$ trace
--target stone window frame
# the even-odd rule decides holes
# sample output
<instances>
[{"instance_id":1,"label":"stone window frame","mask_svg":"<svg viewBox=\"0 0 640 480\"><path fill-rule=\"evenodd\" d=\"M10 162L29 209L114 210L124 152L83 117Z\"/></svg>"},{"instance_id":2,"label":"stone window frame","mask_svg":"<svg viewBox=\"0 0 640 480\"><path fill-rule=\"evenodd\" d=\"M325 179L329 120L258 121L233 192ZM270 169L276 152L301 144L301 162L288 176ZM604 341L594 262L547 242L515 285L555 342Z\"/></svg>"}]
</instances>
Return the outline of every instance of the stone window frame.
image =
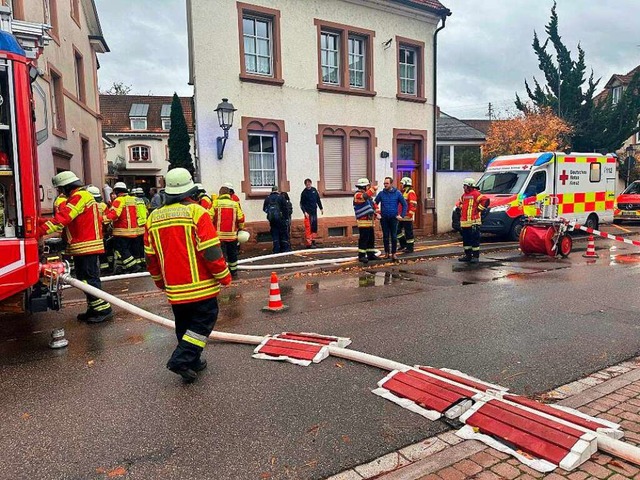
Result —
<instances>
[{"instance_id":1,"label":"stone window frame","mask_svg":"<svg viewBox=\"0 0 640 480\"><path fill-rule=\"evenodd\" d=\"M426 75L425 52L425 43L420 41L410 39L404 37L396 36L396 67L397 89L396 98L399 100L420 103L426 103L427 99L425 96L425 79ZM418 64L416 69L417 73L417 82L416 95L412 95L401 92L400 71L400 47L408 47L417 50L417 56Z\"/></svg>"},{"instance_id":2,"label":"stone window frame","mask_svg":"<svg viewBox=\"0 0 640 480\"><path fill-rule=\"evenodd\" d=\"M149 145L143 144L136 144L128 146L128 162L138 164L143 163L152 163L152 149ZM148 151L148 157L145 161L141 155L139 160L135 160L133 157L133 148L146 148ZM142 150L140 153L142 154Z\"/></svg>"},{"instance_id":3,"label":"stone window frame","mask_svg":"<svg viewBox=\"0 0 640 480\"><path fill-rule=\"evenodd\" d=\"M52 105L52 133L57 136L65 139L67 138L66 129L66 121L64 99L64 86L62 73L50 63L48 63L50 99ZM54 111L57 115L53 115Z\"/></svg>"}]
</instances>

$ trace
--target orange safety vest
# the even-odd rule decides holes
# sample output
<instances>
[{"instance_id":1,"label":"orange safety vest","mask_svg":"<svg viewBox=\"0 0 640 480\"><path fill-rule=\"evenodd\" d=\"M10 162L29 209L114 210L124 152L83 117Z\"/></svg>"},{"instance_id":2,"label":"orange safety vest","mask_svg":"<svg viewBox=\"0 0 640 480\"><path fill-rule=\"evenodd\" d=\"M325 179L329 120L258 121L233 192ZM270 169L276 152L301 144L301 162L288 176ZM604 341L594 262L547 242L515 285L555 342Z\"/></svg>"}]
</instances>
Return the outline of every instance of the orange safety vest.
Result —
<instances>
[{"instance_id":1,"label":"orange safety vest","mask_svg":"<svg viewBox=\"0 0 640 480\"><path fill-rule=\"evenodd\" d=\"M245 218L239 204L231 198L229 194L223 194L216 198L212 206L213 218L213 222L218 234L220 241L237 241L237 231L244 228L244 224Z\"/></svg>"},{"instance_id":2,"label":"orange safety vest","mask_svg":"<svg viewBox=\"0 0 640 480\"><path fill-rule=\"evenodd\" d=\"M403 217L403 221L414 221L417 208L417 196L415 192L412 188L408 188L403 190L403 196L407 204L407 212L405 217ZM400 204L398 214L400 215L402 212L402 207Z\"/></svg>"},{"instance_id":3,"label":"orange safety vest","mask_svg":"<svg viewBox=\"0 0 640 480\"><path fill-rule=\"evenodd\" d=\"M373 202L372 201L375 196L375 189L371 186L367 191L358 190L354 195L353 203L355 211L358 212L358 207L363 206L369 201L373 204L372 207L374 212L359 216L356 214L356 221L358 228L374 228L374 220L375 214L379 209L378 205Z\"/></svg>"},{"instance_id":4,"label":"orange safety vest","mask_svg":"<svg viewBox=\"0 0 640 480\"><path fill-rule=\"evenodd\" d=\"M53 218L44 222L39 229L41 234L48 234L63 231L67 241L66 253L73 255L87 255L104 253L104 247L102 227L102 218L100 214L98 205L94 198L83 186L72 191L68 199L58 206L58 211Z\"/></svg>"},{"instance_id":5,"label":"orange safety vest","mask_svg":"<svg viewBox=\"0 0 640 480\"><path fill-rule=\"evenodd\" d=\"M206 249L221 245L216 230L207 211L194 201L165 205L151 212L145 226L144 245L148 269L154 282L163 282L169 302L173 304L190 303L217 296L220 290L220 281L231 275L224 258L221 253L219 258L213 261L206 260L203 253Z\"/></svg>"},{"instance_id":6,"label":"orange safety vest","mask_svg":"<svg viewBox=\"0 0 640 480\"><path fill-rule=\"evenodd\" d=\"M113 222L113 236L122 237L134 238L142 233L139 229L138 224L136 202L135 197L125 193L119 195L112 203L111 207L107 213L107 217Z\"/></svg>"},{"instance_id":7,"label":"orange safety vest","mask_svg":"<svg viewBox=\"0 0 640 480\"><path fill-rule=\"evenodd\" d=\"M471 227L475 225L481 225L482 222L481 217L481 212L487 208L489 199L476 189L472 189L469 193L464 193L461 197L460 202L461 214L460 225L462 228L467 227Z\"/></svg>"}]
</instances>

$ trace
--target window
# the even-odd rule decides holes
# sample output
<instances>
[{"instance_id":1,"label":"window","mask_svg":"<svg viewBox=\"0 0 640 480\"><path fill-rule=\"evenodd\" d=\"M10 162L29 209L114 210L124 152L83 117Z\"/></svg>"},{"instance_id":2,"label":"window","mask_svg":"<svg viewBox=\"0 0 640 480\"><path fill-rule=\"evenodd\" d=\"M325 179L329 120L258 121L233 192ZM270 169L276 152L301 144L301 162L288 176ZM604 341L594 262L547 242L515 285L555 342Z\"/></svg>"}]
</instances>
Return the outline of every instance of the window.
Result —
<instances>
[{"instance_id":1,"label":"window","mask_svg":"<svg viewBox=\"0 0 640 480\"><path fill-rule=\"evenodd\" d=\"M167 131L171 129L171 121L170 117L171 113L171 104L164 104L161 108L161 113L162 129Z\"/></svg>"},{"instance_id":2,"label":"window","mask_svg":"<svg viewBox=\"0 0 640 480\"><path fill-rule=\"evenodd\" d=\"M250 198L266 197L271 191L271 186L277 186L280 191L289 191L289 184L286 172L286 145L288 137L283 120L266 119L246 117L242 117L242 127L239 132L239 137L243 144L243 157L244 179L241 183L241 187L246 196Z\"/></svg>"},{"instance_id":3,"label":"window","mask_svg":"<svg viewBox=\"0 0 640 480\"><path fill-rule=\"evenodd\" d=\"M276 160L277 156L276 151L276 135L272 134L256 133L251 133L248 135L249 157L249 168L251 187L272 187L276 185L277 173L277 169Z\"/></svg>"},{"instance_id":4,"label":"window","mask_svg":"<svg viewBox=\"0 0 640 480\"><path fill-rule=\"evenodd\" d=\"M45 23L50 24L52 28L49 32L56 43L60 44L59 35L58 13L57 4L57 0L45 0Z\"/></svg>"},{"instance_id":5,"label":"window","mask_svg":"<svg viewBox=\"0 0 640 480\"><path fill-rule=\"evenodd\" d=\"M320 125L317 139L320 152L320 174L319 189L322 194L329 195L352 195L355 184L359 178L373 176L374 166L375 133L373 128Z\"/></svg>"},{"instance_id":6,"label":"window","mask_svg":"<svg viewBox=\"0 0 640 480\"><path fill-rule=\"evenodd\" d=\"M601 180L601 167L602 167L601 163L597 162L593 162L591 163L590 164L590 174L589 178L590 182L600 182Z\"/></svg>"},{"instance_id":7,"label":"window","mask_svg":"<svg viewBox=\"0 0 640 480\"><path fill-rule=\"evenodd\" d=\"M134 130L146 130L147 126L147 119L145 118L132 118L130 119L131 123L131 129Z\"/></svg>"},{"instance_id":8,"label":"window","mask_svg":"<svg viewBox=\"0 0 640 480\"><path fill-rule=\"evenodd\" d=\"M162 129L168 131L171 129L171 119L169 118L162 118Z\"/></svg>"},{"instance_id":9,"label":"window","mask_svg":"<svg viewBox=\"0 0 640 480\"><path fill-rule=\"evenodd\" d=\"M83 56L74 48L75 71L76 89L76 96L79 101L86 104L86 91L85 80L84 67Z\"/></svg>"},{"instance_id":10,"label":"window","mask_svg":"<svg viewBox=\"0 0 640 480\"><path fill-rule=\"evenodd\" d=\"M482 161L481 146L471 145L437 145L436 169L440 171L469 171L480 172L484 170L484 165Z\"/></svg>"},{"instance_id":11,"label":"window","mask_svg":"<svg viewBox=\"0 0 640 480\"><path fill-rule=\"evenodd\" d=\"M373 75L372 40L376 32L316 19L314 21L318 30L318 89L324 91L369 96L373 96L377 93L373 89Z\"/></svg>"},{"instance_id":12,"label":"window","mask_svg":"<svg viewBox=\"0 0 640 480\"><path fill-rule=\"evenodd\" d=\"M134 146L130 147L130 162L151 162L150 155L150 149L148 146L144 146L140 145L141 146Z\"/></svg>"},{"instance_id":13,"label":"window","mask_svg":"<svg viewBox=\"0 0 640 480\"><path fill-rule=\"evenodd\" d=\"M623 91L623 87L621 86L617 86L612 89L612 104L615 105L619 102L622 96Z\"/></svg>"},{"instance_id":14,"label":"window","mask_svg":"<svg viewBox=\"0 0 640 480\"><path fill-rule=\"evenodd\" d=\"M88 185L92 183L92 177L91 160L89 139L87 137L81 136L81 148L83 171L83 177L85 185Z\"/></svg>"},{"instance_id":15,"label":"window","mask_svg":"<svg viewBox=\"0 0 640 480\"><path fill-rule=\"evenodd\" d=\"M149 106L148 104L135 104L135 103L131 105L129 114L130 122L130 126L131 130L147 130L147 117Z\"/></svg>"},{"instance_id":16,"label":"window","mask_svg":"<svg viewBox=\"0 0 640 480\"><path fill-rule=\"evenodd\" d=\"M238 11L240 50L241 57L240 62L241 67L240 80L274 84L280 85L284 83L281 70L280 23L280 11L268 8L237 2Z\"/></svg>"},{"instance_id":17,"label":"window","mask_svg":"<svg viewBox=\"0 0 640 480\"><path fill-rule=\"evenodd\" d=\"M50 91L52 108L53 128L53 133L59 136L66 138L65 113L64 108L64 100L62 76L53 66L49 65L50 79Z\"/></svg>"},{"instance_id":18,"label":"window","mask_svg":"<svg viewBox=\"0 0 640 480\"><path fill-rule=\"evenodd\" d=\"M437 146L437 170L452 170L453 166L451 165L452 151L452 146L447 145L443 146Z\"/></svg>"},{"instance_id":19,"label":"window","mask_svg":"<svg viewBox=\"0 0 640 480\"><path fill-rule=\"evenodd\" d=\"M80 9L79 0L70 0L71 4L71 16L78 26L80 26Z\"/></svg>"},{"instance_id":20,"label":"window","mask_svg":"<svg viewBox=\"0 0 640 480\"><path fill-rule=\"evenodd\" d=\"M396 37L397 47L398 71L397 69L398 81L398 89L396 97L401 100L425 103L426 99L424 95L424 67L425 69L424 54L425 49L424 43L400 37Z\"/></svg>"},{"instance_id":21,"label":"window","mask_svg":"<svg viewBox=\"0 0 640 480\"><path fill-rule=\"evenodd\" d=\"M524 192L525 198L538 195L543 192L546 188L546 171L539 171L534 173L531 178Z\"/></svg>"},{"instance_id":22,"label":"window","mask_svg":"<svg viewBox=\"0 0 640 480\"><path fill-rule=\"evenodd\" d=\"M24 0L11 0L10 4L12 11L12 15L13 19L18 20L25 20L24 4ZM4 5L8 5L8 2L5 2Z\"/></svg>"}]
</instances>

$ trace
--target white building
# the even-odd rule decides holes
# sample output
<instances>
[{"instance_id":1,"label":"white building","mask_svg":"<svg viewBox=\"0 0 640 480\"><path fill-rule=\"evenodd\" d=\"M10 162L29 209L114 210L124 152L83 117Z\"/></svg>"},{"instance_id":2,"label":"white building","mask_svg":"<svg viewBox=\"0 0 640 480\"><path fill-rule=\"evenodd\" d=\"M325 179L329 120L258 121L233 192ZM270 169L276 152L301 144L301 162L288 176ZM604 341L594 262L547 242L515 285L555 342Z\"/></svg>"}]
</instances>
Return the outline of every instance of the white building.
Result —
<instances>
[{"instance_id":1,"label":"white building","mask_svg":"<svg viewBox=\"0 0 640 480\"><path fill-rule=\"evenodd\" d=\"M190 81L195 87L196 142L202 181L208 190L217 190L223 182L233 182L252 230L262 233L268 229L261 207L273 184L289 194L294 205L294 226L300 223L299 197L305 178L310 178L321 194L325 214L320 220L320 236L353 236L355 223L352 202L355 180L365 176L381 185L384 177L412 176L419 197L418 232L433 232L434 70L434 39L438 27L450 13L438 0L255 0L247 2L219 1L214 9L208 0L187 0L190 60ZM226 97L237 109L222 160L218 159L216 138L223 135L214 109Z\"/></svg>"}]
</instances>

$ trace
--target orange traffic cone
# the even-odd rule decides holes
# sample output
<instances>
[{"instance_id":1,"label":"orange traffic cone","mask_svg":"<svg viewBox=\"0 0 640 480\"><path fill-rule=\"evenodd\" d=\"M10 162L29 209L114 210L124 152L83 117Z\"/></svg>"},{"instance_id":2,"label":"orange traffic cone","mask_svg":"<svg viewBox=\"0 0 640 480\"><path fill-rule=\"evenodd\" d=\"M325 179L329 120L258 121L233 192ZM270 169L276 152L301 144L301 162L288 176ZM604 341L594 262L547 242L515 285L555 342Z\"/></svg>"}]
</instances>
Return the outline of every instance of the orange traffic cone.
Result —
<instances>
[{"instance_id":1,"label":"orange traffic cone","mask_svg":"<svg viewBox=\"0 0 640 480\"><path fill-rule=\"evenodd\" d=\"M595 244L593 235L590 235L588 240L588 244L587 248L586 253L582 255L583 257L588 258L599 258L599 255L596 253L595 248Z\"/></svg>"},{"instance_id":2,"label":"orange traffic cone","mask_svg":"<svg viewBox=\"0 0 640 480\"><path fill-rule=\"evenodd\" d=\"M271 275L270 283L269 300L268 305L262 308L263 311L277 312L282 311L288 309L288 306L283 304L282 302L278 280L276 272L272 272Z\"/></svg>"}]
</instances>

